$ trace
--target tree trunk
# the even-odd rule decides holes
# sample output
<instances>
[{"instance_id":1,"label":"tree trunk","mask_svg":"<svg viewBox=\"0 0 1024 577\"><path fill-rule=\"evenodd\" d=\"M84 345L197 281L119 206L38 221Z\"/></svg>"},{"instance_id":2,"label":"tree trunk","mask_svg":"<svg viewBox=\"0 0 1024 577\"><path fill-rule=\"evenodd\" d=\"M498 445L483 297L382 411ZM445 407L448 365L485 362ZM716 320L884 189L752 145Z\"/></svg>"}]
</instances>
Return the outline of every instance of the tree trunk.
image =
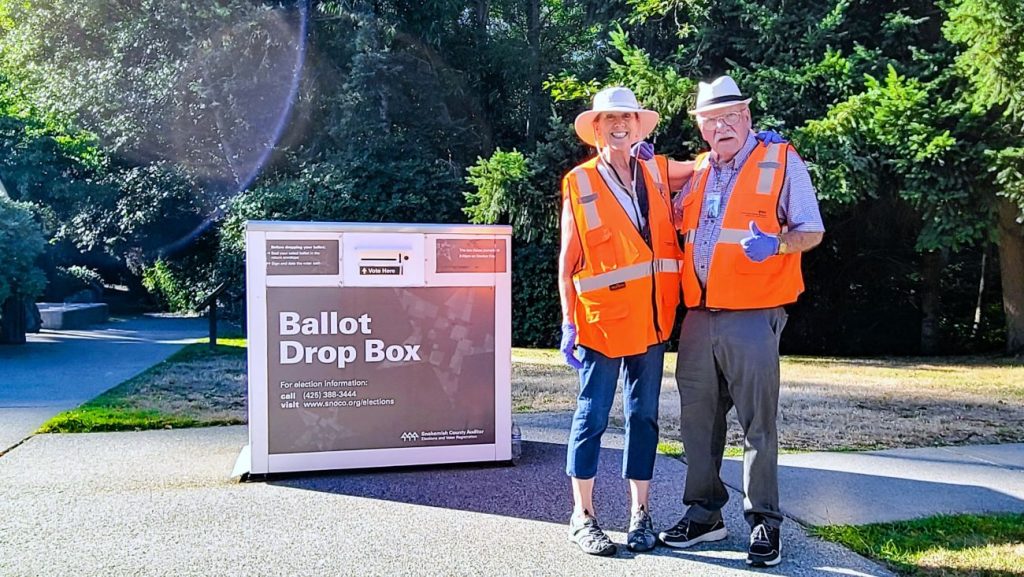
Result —
<instances>
[{"instance_id":1,"label":"tree trunk","mask_svg":"<svg viewBox=\"0 0 1024 577\"><path fill-rule=\"evenodd\" d=\"M945 251L934 251L923 254L922 259L922 285L921 306L922 312L920 348L923 355L938 355L940 350L939 317L941 306L940 298L941 290L941 277L946 262Z\"/></svg>"},{"instance_id":2,"label":"tree trunk","mask_svg":"<svg viewBox=\"0 0 1024 577\"><path fill-rule=\"evenodd\" d=\"M998 215L1000 272L1004 312L1006 319L1006 353L1012 355L1024 354L1024 226L1016 221L1020 208L1005 198L1000 198L998 202Z\"/></svg>"},{"instance_id":3,"label":"tree trunk","mask_svg":"<svg viewBox=\"0 0 1024 577\"><path fill-rule=\"evenodd\" d=\"M983 298L985 287L985 278L987 270L986 266L987 262L988 244L982 246L982 256L980 266L980 270L975 310L970 337L972 340L976 339L980 328L982 317L982 312Z\"/></svg>"},{"instance_id":4,"label":"tree trunk","mask_svg":"<svg viewBox=\"0 0 1024 577\"><path fill-rule=\"evenodd\" d=\"M476 25L478 40L482 41L486 38L487 32L487 27L489 20L489 0L477 0L476 7ZM482 46L482 44L478 44L478 46Z\"/></svg>"},{"instance_id":5,"label":"tree trunk","mask_svg":"<svg viewBox=\"0 0 1024 577\"><path fill-rule=\"evenodd\" d=\"M2 312L0 312L0 343L5 344L22 344L26 343L26 338L27 320L26 309L22 298L15 295L10 295L2 305Z\"/></svg>"},{"instance_id":6,"label":"tree trunk","mask_svg":"<svg viewBox=\"0 0 1024 577\"><path fill-rule=\"evenodd\" d=\"M529 88L529 106L526 135L529 148L533 149L536 143L536 136L539 132L541 122L543 117L541 109L543 100L541 70L541 41L540 18L540 0L529 0L528 26L527 35L530 53Z\"/></svg>"}]
</instances>

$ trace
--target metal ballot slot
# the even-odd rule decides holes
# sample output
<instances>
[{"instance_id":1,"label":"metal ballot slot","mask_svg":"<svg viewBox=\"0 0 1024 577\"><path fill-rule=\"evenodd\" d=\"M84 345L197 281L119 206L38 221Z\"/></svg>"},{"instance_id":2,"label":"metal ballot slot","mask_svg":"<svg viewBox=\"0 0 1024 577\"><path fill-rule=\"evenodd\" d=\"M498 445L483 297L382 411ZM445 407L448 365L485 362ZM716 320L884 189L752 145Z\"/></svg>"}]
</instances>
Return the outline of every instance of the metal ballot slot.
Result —
<instances>
[{"instance_id":1,"label":"metal ballot slot","mask_svg":"<svg viewBox=\"0 0 1024 577\"><path fill-rule=\"evenodd\" d=\"M349 232L344 234L342 253L342 286L424 286L425 279L424 234L398 234Z\"/></svg>"},{"instance_id":2,"label":"metal ballot slot","mask_svg":"<svg viewBox=\"0 0 1024 577\"><path fill-rule=\"evenodd\" d=\"M277 222L247 222L246 265L248 328L249 444L235 468L255 474L464 462L507 461L511 459L511 227L502 226Z\"/></svg>"},{"instance_id":3,"label":"metal ballot slot","mask_svg":"<svg viewBox=\"0 0 1024 577\"><path fill-rule=\"evenodd\" d=\"M362 249L356 248L359 261L359 276L402 276L405 265L409 264L411 250L391 249Z\"/></svg>"}]
</instances>

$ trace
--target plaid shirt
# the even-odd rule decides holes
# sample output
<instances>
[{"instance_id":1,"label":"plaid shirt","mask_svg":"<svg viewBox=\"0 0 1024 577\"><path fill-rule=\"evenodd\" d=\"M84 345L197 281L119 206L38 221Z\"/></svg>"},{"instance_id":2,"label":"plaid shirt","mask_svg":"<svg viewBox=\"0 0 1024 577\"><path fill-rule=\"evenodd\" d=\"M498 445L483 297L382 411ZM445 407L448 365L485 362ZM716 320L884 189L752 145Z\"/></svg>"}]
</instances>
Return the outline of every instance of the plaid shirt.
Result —
<instances>
[{"instance_id":1,"label":"plaid shirt","mask_svg":"<svg viewBox=\"0 0 1024 577\"><path fill-rule=\"evenodd\" d=\"M728 162L720 163L715 160L715 154L711 153L708 181L694 242L694 262L698 279L703 287L706 283L714 249L720 235L723 219L739 172L758 142L754 136L750 135L738 153ZM790 149L787 154L787 164L777 212L778 220L791 231L810 232L825 232L814 189L806 165L796 152ZM709 212L710 196L716 192L721 195L719 209L715 217ZM688 181L676 198L676 211L681 210L681 201L690 191L690 181Z\"/></svg>"}]
</instances>

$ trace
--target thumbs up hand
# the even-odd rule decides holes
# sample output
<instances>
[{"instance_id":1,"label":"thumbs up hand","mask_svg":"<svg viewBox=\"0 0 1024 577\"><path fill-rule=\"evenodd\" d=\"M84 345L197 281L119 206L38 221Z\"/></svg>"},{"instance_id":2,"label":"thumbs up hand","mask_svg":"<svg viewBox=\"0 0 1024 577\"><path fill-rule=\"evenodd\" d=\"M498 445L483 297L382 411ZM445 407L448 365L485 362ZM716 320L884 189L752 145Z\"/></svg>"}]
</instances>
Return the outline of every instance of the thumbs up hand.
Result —
<instances>
[{"instance_id":1,"label":"thumbs up hand","mask_svg":"<svg viewBox=\"0 0 1024 577\"><path fill-rule=\"evenodd\" d=\"M762 262L771 256L777 254L779 246L779 241L778 237L774 235L766 234L759 229L754 221L750 221L749 225L751 236L742 239L740 243L747 257L754 262Z\"/></svg>"}]
</instances>

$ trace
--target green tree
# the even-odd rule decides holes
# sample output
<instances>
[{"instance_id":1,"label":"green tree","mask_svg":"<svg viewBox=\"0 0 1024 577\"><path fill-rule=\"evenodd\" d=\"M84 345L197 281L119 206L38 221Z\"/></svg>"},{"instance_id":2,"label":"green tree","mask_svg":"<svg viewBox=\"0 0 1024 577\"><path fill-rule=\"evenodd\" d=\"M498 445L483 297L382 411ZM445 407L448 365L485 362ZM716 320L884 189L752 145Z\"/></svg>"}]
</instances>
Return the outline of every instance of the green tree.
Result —
<instances>
[{"instance_id":1,"label":"green tree","mask_svg":"<svg viewBox=\"0 0 1024 577\"><path fill-rule=\"evenodd\" d=\"M951 2L948 21L943 29L949 38L963 46L965 50L957 57L957 64L973 88L972 97L977 107L990 110L996 117L991 123L1013 141L1009 144L995 148L980 160L987 163L999 186L997 227L1003 301L1007 327L1006 352L1024 354L1024 225L1024 130L1020 127L1024 118L1024 15L1019 2L1012 0L960 0Z\"/></svg>"},{"instance_id":2,"label":"green tree","mask_svg":"<svg viewBox=\"0 0 1024 577\"><path fill-rule=\"evenodd\" d=\"M30 204L13 202L0 185L0 342L23 342L25 328L18 326L23 318L25 301L32 302L45 286L45 276L36 263L43 252L45 243L41 228L34 218Z\"/></svg>"},{"instance_id":3,"label":"green tree","mask_svg":"<svg viewBox=\"0 0 1024 577\"><path fill-rule=\"evenodd\" d=\"M0 303L12 296L24 298L32 298L40 294L45 284L45 279L35 261L42 254L45 243L41 227L32 214L31 205L12 201L4 192L0 191Z\"/></svg>"},{"instance_id":4,"label":"green tree","mask_svg":"<svg viewBox=\"0 0 1024 577\"><path fill-rule=\"evenodd\" d=\"M878 334L907 334L906 328L879 329L892 319L907 319L906 309L917 310L923 350L937 351L942 315L953 314L940 303L946 256L983 244L990 204L985 201L986 176L971 159L982 150L991 134L982 115L972 114L961 104L958 78L945 73L955 52L940 34L944 14L932 1L876 2L769 2L682 0L635 0L630 30L612 28L608 33L606 67L589 69L590 75L570 71L552 78L548 86L554 97L582 109L588 96L602 85L624 84L634 89L641 101L663 114L657 135L659 151L684 159L705 147L686 113L695 81L729 72L753 98L756 123L783 128L812 162L823 207L830 224L825 246L807 256L813 291L823 295L822 300L801 306L815 308L813 315L797 315L792 332L805 342L824 342L856 352L891 350ZM886 224L875 228L878 237L900 244L869 249L854 221L870 204L888 208L870 216ZM511 218L534 197L517 185L506 190L506 215ZM852 286L877 295L841 307L837 304ZM895 261L901 265L873 279L863 273ZM898 298L877 297L892 286L899 286ZM849 323L865 323L863 332L842 330ZM802 129L807 121L825 118L816 129ZM850 338L859 338L869 348L861 349ZM578 160L568 157L562 171ZM844 259L866 265L836 264ZM864 78L886 79L865 85ZM813 274L818 266L829 274Z\"/></svg>"},{"instance_id":5,"label":"green tree","mask_svg":"<svg viewBox=\"0 0 1024 577\"><path fill-rule=\"evenodd\" d=\"M984 154L986 122L960 100L948 101L943 98L950 84L958 80L954 75L944 74L930 82L902 76L892 66L883 80L868 76L864 91L833 107L823 120L810 121L798 135L803 151L814 159L818 186L824 190L846 190L855 194L843 201L860 201L889 194L912 210L917 235L914 250L922 256L919 268L922 318L921 351L928 355L940 352L941 280L950 254L987 242L991 221L986 172L975 160Z\"/></svg>"}]
</instances>

